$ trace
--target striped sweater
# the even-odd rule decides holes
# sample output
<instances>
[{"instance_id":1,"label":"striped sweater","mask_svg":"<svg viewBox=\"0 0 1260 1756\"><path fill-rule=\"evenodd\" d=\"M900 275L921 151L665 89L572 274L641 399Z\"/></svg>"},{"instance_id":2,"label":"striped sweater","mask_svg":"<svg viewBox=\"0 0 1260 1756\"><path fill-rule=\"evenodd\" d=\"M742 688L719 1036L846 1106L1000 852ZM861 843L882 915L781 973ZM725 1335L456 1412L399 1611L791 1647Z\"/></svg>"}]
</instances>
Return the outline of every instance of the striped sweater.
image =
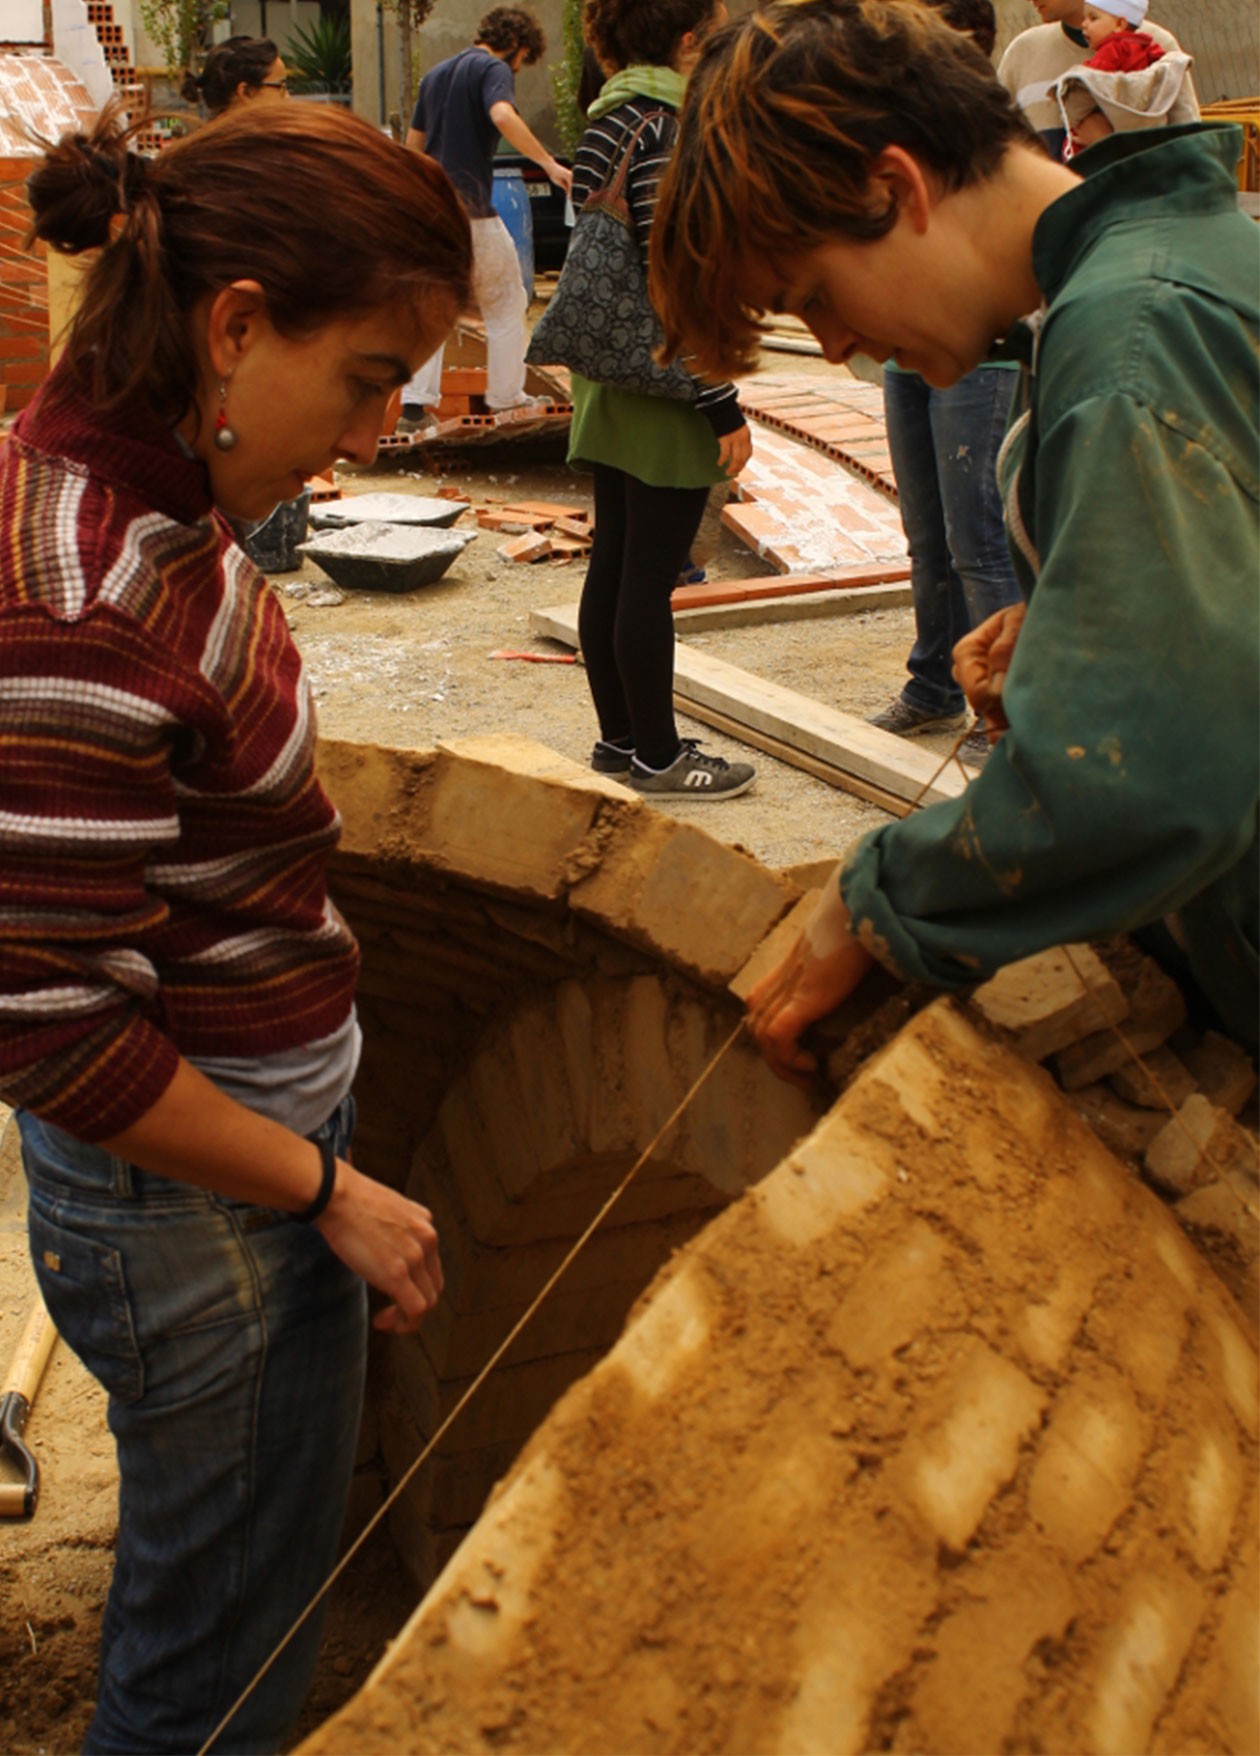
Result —
<instances>
[{"instance_id":1,"label":"striped sweater","mask_svg":"<svg viewBox=\"0 0 1260 1756\"><path fill-rule=\"evenodd\" d=\"M143 417L100 419L61 370L19 420L0 454L0 1093L90 1143L112 1136L145 1114L170 1083L180 1054L253 1056L300 1046L336 1031L352 1007L358 949L327 897L324 866L338 836L338 816L313 774L315 730L309 688L278 601L211 506L205 467L182 453L169 430Z\"/></svg>"},{"instance_id":2,"label":"striped sweater","mask_svg":"<svg viewBox=\"0 0 1260 1756\"><path fill-rule=\"evenodd\" d=\"M659 99L636 95L588 125L574 158L572 200L576 210L602 186L629 133L648 117L653 117L633 149L626 179L626 194L645 266L661 176L673 151L678 127L676 113ZM745 424L732 383L704 384L695 405L719 437Z\"/></svg>"}]
</instances>

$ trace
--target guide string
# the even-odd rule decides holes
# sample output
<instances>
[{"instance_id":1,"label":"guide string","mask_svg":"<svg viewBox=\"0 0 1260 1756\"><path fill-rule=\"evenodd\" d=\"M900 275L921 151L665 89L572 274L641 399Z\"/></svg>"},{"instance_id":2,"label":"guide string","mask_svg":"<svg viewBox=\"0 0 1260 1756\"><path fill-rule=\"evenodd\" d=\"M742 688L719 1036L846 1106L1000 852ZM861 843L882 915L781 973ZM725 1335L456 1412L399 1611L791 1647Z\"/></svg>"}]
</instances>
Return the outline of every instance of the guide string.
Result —
<instances>
[{"instance_id":1,"label":"guide string","mask_svg":"<svg viewBox=\"0 0 1260 1756\"><path fill-rule=\"evenodd\" d=\"M428 1457L552 1291L554 1287L698 1093L744 1030L745 1022L742 1018L695 1080L659 1130L566 1253L560 1263L444 1419L351 1546L198 1750L197 1756L205 1755L357 1554Z\"/></svg>"}]
</instances>

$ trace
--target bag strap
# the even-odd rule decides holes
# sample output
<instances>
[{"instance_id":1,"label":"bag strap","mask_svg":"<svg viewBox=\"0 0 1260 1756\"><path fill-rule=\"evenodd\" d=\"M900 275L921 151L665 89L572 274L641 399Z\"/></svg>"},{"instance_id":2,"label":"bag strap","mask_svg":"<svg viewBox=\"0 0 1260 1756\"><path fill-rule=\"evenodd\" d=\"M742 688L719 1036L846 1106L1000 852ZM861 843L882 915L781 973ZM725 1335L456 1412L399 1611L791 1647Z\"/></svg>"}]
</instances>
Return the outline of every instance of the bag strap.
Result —
<instances>
[{"instance_id":1,"label":"bag strap","mask_svg":"<svg viewBox=\"0 0 1260 1756\"><path fill-rule=\"evenodd\" d=\"M623 192L631 158L635 148L648 126L671 114L667 109L659 108L642 117L616 150L619 156L611 162L602 184L584 201L580 212L595 211L613 211L617 217L629 221L629 208Z\"/></svg>"}]
</instances>

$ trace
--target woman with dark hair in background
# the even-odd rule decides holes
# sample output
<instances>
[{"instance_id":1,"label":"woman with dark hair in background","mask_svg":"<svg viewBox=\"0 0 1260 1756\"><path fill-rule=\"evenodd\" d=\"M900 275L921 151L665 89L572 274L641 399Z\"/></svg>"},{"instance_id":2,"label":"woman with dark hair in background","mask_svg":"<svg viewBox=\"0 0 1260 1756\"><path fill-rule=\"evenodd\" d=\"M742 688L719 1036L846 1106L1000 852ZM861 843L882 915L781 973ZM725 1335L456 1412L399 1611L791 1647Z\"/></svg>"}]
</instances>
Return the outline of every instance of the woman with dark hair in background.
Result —
<instances>
[{"instance_id":1,"label":"woman with dark hair in background","mask_svg":"<svg viewBox=\"0 0 1260 1756\"><path fill-rule=\"evenodd\" d=\"M760 312L798 312L835 362L860 349L946 388L976 367L1000 339L1025 362L1021 410L998 461L1016 574L1026 600L983 623L956 651L960 684L996 742L986 766L963 794L872 832L851 849L795 948L749 997L754 1032L773 1067L800 1079L815 1065L799 1034L848 995L876 958L902 978L961 990L1046 947L1132 931L1245 1042L1257 1038L1260 926L1257 889L1257 327L1254 226L1237 208L1238 129L1209 125L1114 133L1081 157L1078 173L1048 158L978 49L925 8L895 0L804 0L757 10L711 43L694 73L658 211L651 281L669 348L688 347L709 372L746 370L756 357Z\"/></svg>"},{"instance_id":2,"label":"woman with dark hair in background","mask_svg":"<svg viewBox=\"0 0 1260 1756\"><path fill-rule=\"evenodd\" d=\"M285 98L289 93L287 70L274 42L269 39L237 35L210 50L199 75L186 70L181 85L181 95L190 104L204 104L211 119L242 103Z\"/></svg>"},{"instance_id":3,"label":"woman with dark hair in background","mask_svg":"<svg viewBox=\"0 0 1260 1756\"><path fill-rule=\"evenodd\" d=\"M579 612L579 638L600 728L591 766L652 797L733 798L753 784L754 768L700 752L695 740L679 738L673 710L674 634L670 598L702 520L710 486L738 475L752 451L747 426L730 384L703 385L694 405L588 380L573 372L570 461L593 469L596 530ZM719 0L587 0L584 21L588 40L604 69L614 69L590 105L587 128L574 159L573 198L575 209L600 188L638 130L642 130L630 151L626 186L638 242L646 260L659 179L671 151L686 78L706 35L726 17Z\"/></svg>"},{"instance_id":4,"label":"woman with dark hair in background","mask_svg":"<svg viewBox=\"0 0 1260 1756\"><path fill-rule=\"evenodd\" d=\"M354 1170L347 1157L360 1036L353 1007L358 948L328 896L324 872L339 822L315 775L311 693L277 599L235 541L225 516L256 522L338 458L371 463L388 400L448 332L469 291L469 223L443 171L338 109L245 106L149 160L132 153L114 117L49 149L28 183L36 236L65 253L97 249L62 362L12 430L0 467L0 1089L18 1110L35 1272L56 1327L106 1388L121 1477L117 1561L104 1621L92 1751L193 1751L203 1745L325 1580L334 1559L353 1462L364 1372L367 1281L387 1297L377 1328L413 1330L442 1290L436 1238L428 1211ZM240 1753L281 1748L313 1673L320 1617L312 1615L231 1720L219 1747Z\"/></svg>"}]
</instances>

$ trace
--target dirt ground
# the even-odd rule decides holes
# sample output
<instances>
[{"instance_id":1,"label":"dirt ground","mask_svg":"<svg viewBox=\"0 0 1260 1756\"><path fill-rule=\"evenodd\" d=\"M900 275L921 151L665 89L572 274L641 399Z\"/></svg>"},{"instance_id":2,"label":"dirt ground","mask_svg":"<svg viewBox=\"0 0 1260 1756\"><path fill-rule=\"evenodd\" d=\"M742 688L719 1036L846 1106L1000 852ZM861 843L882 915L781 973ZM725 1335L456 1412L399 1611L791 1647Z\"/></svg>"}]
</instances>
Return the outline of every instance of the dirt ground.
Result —
<instances>
[{"instance_id":1,"label":"dirt ground","mask_svg":"<svg viewBox=\"0 0 1260 1756\"><path fill-rule=\"evenodd\" d=\"M530 610L577 601L583 577L581 563L528 565L499 559L500 537L482 530L439 583L408 596L361 593L341 597L312 563L276 582L310 671L324 734L392 745L416 745L490 732L521 732L579 761L587 761L597 728L582 667L492 659L494 650L565 651L529 634ZM866 715L884 706L899 689L913 632L909 609L836 619L775 623L740 629L684 633L688 645L855 714ZM840 853L857 835L885 819L879 810L684 717L679 730L727 756L752 759L759 772L751 793L719 804L670 801L668 809L777 867ZM496 499L538 499L590 508L589 480L558 464L535 464L515 470L452 469L437 478L415 471L374 472L369 485L424 495L440 484L468 492L474 507ZM725 491L715 490L695 550L713 580L760 576L770 570L720 524ZM945 755L954 740L947 737L920 740ZM366 485L345 472L337 478L349 492Z\"/></svg>"},{"instance_id":2,"label":"dirt ground","mask_svg":"<svg viewBox=\"0 0 1260 1756\"><path fill-rule=\"evenodd\" d=\"M504 563L495 552L501 539L483 530L439 584L405 596L339 593L314 564L274 579L310 672L324 734L402 746L509 730L524 734L583 761L596 733L581 666L494 660L495 649L563 650L529 636L530 608L577 601L581 565ZM41 1462L42 1498L34 1521L0 1523L0 1750L11 1756L43 1756L77 1749L91 1715L100 1620L112 1563L117 1483L102 1394L62 1346L57 1346L31 1417L27 1435ZM909 610L688 635L690 645L857 714L873 713L897 692L913 631ZM681 731L734 758L752 756L759 778L751 793L720 805L670 801L665 808L776 866L837 856L856 837L885 818L881 810L684 719ZM320 1675L300 1729L311 1730L357 1688L413 1606L414 1595L385 1540L371 1540L332 1593ZM444 484L467 492L473 504L531 497L590 507L589 482L559 460L493 464L471 453L438 476L412 462L337 472L346 492L381 489L425 494ZM11 1123L0 1148L0 1362L8 1365L35 1291L25 1245L24 1190ZM712 579L750 577L769 570L720 524L724 491L715 490L695 551ZM774 371L791 367L791 356L774 356ZM944 755L952 739L929 741Z\"/></svg>"}]
</instances>

